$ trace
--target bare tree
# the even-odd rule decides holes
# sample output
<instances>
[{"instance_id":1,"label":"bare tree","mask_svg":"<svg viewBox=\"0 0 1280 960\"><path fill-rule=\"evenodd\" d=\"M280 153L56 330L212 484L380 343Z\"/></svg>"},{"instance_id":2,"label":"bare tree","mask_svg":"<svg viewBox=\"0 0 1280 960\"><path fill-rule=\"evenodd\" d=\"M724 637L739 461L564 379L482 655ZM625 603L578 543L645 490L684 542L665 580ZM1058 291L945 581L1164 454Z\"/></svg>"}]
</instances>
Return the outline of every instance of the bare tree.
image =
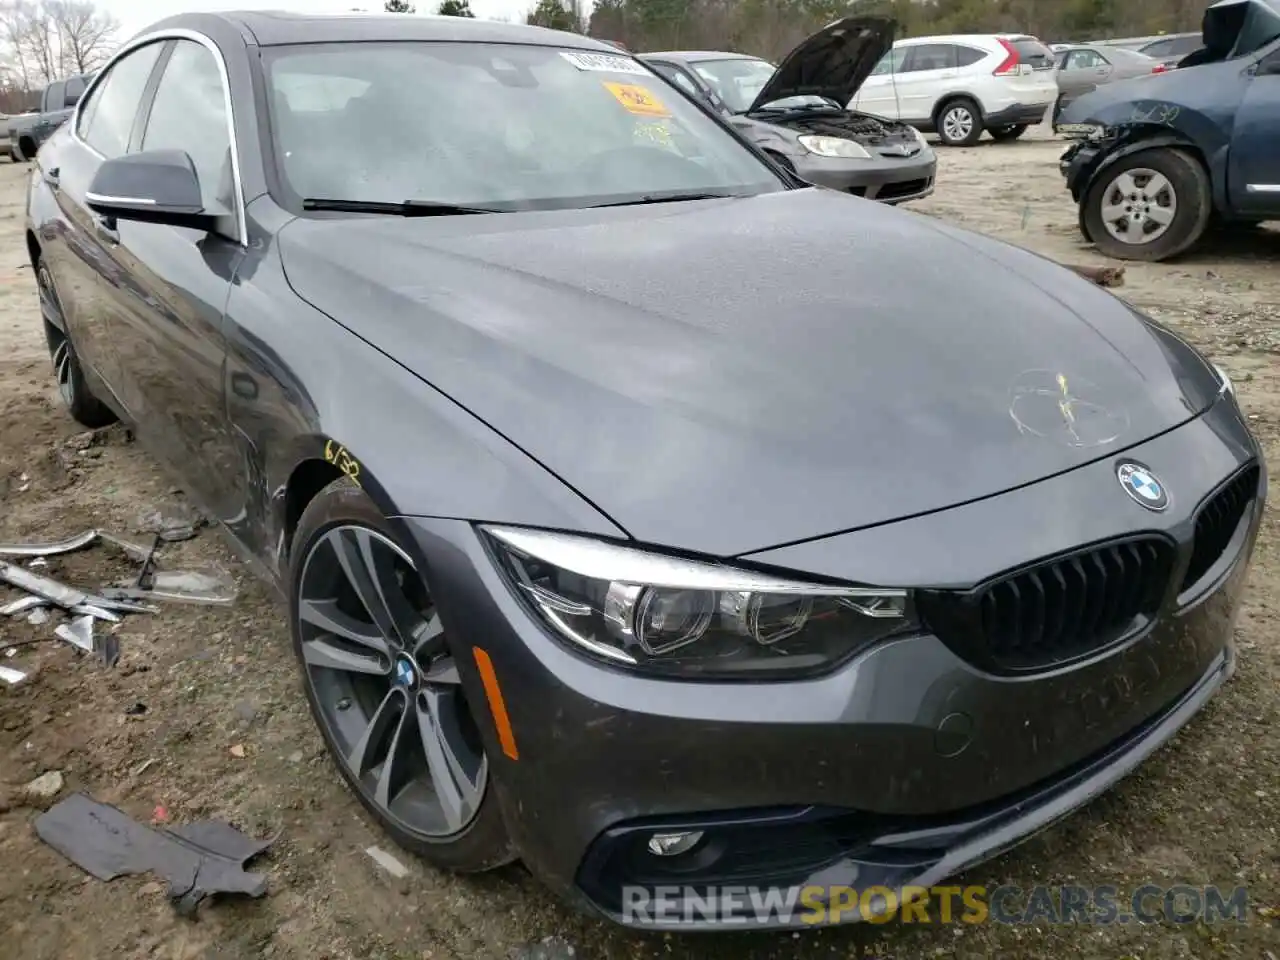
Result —
<instances>
[{"instance_id":1,"label":"bare tree","mask_svg":"<svg viewBox=\"0 0 1280 960\"><path fill-rule=\"evenodd\" d=\"M114 50L119 24L113 16L101 10L90 0L0 0L0 68L11 85L28 91L68 75L91 72L102 66Z\"/></svg>"},{"instance_id":2,"label":"bare tree","mask_svg":"<svg viewBox=\"0 0 1280 960\"><path fill-rule=\"evenodd\" d=\"M48 17L52 20L58 35L64 62L76 73L87 73L97 69L109 58L120 24L111 14L99 10L89 0L54 0L45 4Z\"/></svg>"}]
</instances>

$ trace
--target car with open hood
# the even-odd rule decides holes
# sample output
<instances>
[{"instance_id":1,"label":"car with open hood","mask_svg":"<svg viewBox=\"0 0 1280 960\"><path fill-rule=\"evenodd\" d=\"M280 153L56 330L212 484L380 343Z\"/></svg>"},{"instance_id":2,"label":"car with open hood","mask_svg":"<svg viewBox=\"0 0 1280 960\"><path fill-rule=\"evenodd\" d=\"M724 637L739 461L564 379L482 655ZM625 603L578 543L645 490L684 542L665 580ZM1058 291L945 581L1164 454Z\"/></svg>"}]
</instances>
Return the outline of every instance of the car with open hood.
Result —
<instances>
[{"instance_id":1,"label":"car with open hood","mask_svg":"<svg viewBox=\"0 0 1280 960\"><path fill-rule=\"evenodd\" d=\"M1225 374L1183 341L1109 292L1038 256L936 219L804 184L767 159L723 117L690 101L630 54L580 35L473 19L255 13L177 15L123 45L37 156L28 185L25 238L58 387L74 418L93 426L121 417L280 594L303 691L334 766L358 802L394 841L441 869L483 871L517 859L569 901L626 924L657 927L809 926L870 915L844 908L854 890L929 887L1045 828L1125 776L1188 722L1235 670L1233 631L1267 492L1265 462ZM307 816L350 818L340 805Z\"/></svg>"},{"instance_id":2,"label":"car with open hood","mask_svg":"<svg viewBox=\"0 0 1280 960\"><path fill-rule=\"evenodd\" d=\"M857 91L894 41L895 22L887 18L855 17L836 21L798 45L776 68L765 60L740 54L710 51L671 51L642 54L641 59L686 93L724 114L735 127L778 162L808 182L884 202L897 203L924 198L934 190L937 157L924 138L910 125L847 108Z\"/></svg>"},{"instance_id":3,"label":"car with open hood","mask_svg":"<svg viewBox=\"0 0 1280 960\"><path fill-rule=\"evenodd\" d=\"M1204 12L1201 48L1180 61L1178 69L1100 87L1067 105L1058 119L1058 129L1075 140L1060 160L1061 172L1078 207L1081 233L1104 253L1115 258L1154 261L1175 257L1193 248L1214 223L1233 230L1280 218L1280 4L1280 0L1220 0Z\"/></svg>"}]
</instances>

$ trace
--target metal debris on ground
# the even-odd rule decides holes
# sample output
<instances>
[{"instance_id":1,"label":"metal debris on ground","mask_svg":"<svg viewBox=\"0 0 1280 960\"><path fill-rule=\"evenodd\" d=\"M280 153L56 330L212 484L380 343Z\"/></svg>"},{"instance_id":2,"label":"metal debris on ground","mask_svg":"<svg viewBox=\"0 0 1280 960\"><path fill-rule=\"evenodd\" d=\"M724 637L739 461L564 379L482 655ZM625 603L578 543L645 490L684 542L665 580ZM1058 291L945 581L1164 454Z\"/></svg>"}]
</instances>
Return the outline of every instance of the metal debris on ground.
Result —
<instances>
[{"instance_id":1,"label":"metal debris on ground","mask_svg":"<svg viewBox=\"0 0 1280 960\"><path fill-rule=\"evenodd\" d=\"M93 617L81 616L72 620L70 624L61 624L55 630L55 635L60 638L87 653L94 653Z\"/></svg>"},{"instance_id":2,"label":"metal debris on ground","mask_svg":"<svg viewBox=\"0 0 1280 960\"><path fill-rule=\"evenodd\" d=\"M96 541L100 535L98 530L89 530L75 536L61 541L44 544L0 544L0 556L37 557L47 557L76 551L87 547Z\"/></svg>"},{"instance_id":3,"label":"metal debris on ground","mask_svg":"<svg viewBox=\"0 0 1280 960\"><path fill-rule=\"evenodd\" d=\"M0 666L0 679L10 685L13 685L20 682L26 678L26 674L19 670L8 667Z\"/></svg>"},{"instance_id":4,"label":"metal debris on ground","mask_svg":"<svg viewBox=\"0 0 1280 960\"><path fill-rule=\"evenodd\" d=\"M21 613L34 609L42 608L48 605L48 601L44 597L30 596L24 596L6 605L0 607L0 616L16 616Z\"/></svg>"},{"instance_id":5,"label":"metal debris on ground","mask_svg":"<svg viewBox=\"0 0 1280 960\"><path fill-rule=\"evenodd\" d=\"M364 851L376 864L397 879L403 879L409 875L409 869L390 853L376 846L371 846Z\"/></svg>"},{"instance_id":6,"label":"metal debris on ground","mask_svg":"<svg viewBox=\"0 0 1280 960\"><path fill-rule=\"evenodd\" d=\"M121 876L153 872L168 880L168 895L179 915L195 918L200 903L212 894L231 893L258 898L267 892L266 876L245 871L244 864L266 850L277 839L254 840L224 822L208 821L159 830L138 823L113 806L100 803L79 792L57 803L34 821L37 834L48 845L104 883Z\"/></svg>"},{"instance_id":7,"label":"metal debris on ground","mask_svg":"<svg viewBox=\"0 0 1280 960\"><path fill-rule=\"evenodd\" d=\"M0 606L0 617L14 617L25 613L30 624L39 626L50 621L49 608L56 608L73 618L69 623L58 623L54 636L84 651L95 654L109 667L119 659L119 639L110 633L94 637L93 620L119 624L124 614L159 612L149 601L156 600L201 604L228 605L235 601L236 589L230 575L220 569L192 570L162 570L159 565L159 553L165 544L191 540L206 523L202 518L170 518L154 510L146 519L155 537L148 548L99 530L88 530L63 540L41 543L0 543L0 557L31 558L25 568L0 558L0 584L9 584L24 595ZM113 546L143 565L136 578L93 592L76 588L30 569L47 564L47 558L88 548L98 542ZM12 685L27 676L22 671L9 669L1 678Z\"/></svg>"}]
</instances>

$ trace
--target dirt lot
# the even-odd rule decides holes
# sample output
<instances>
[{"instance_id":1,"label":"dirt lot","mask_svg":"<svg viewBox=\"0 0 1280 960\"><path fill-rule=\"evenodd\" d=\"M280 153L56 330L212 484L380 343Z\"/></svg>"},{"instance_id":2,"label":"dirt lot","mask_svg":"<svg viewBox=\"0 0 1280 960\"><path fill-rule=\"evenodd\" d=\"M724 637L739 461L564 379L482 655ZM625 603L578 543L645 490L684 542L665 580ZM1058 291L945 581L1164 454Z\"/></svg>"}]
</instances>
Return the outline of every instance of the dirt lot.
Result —
<instances>
[{"instance_id":1,"label":"dirt lot","mask_svg":"<svg viewBox=\"0 0 1280 960\"><path fill-rule=\"evenodd\" d=\"M456 879L399 855L412 873L396 881L363 852L389 842L366 821L328 763L304 706L283 622L272 602L210 532L169 551L170 564L215 563L235 573L241 593L233 608L167 606L160 616L130 618L119 629L123 658L110 672L57 643L32 645L0 663L35 671L28 684L0 691L0 956L29 960L101 960L105 958L446 958L567 956L566 943L582 958L946 957L1276 957L1280 950L1280 643L1276 632L1280 587L1280 539L1273 509L1264 527L1240 629L1241 668L1237 678L1181 736L1117 789L1068 821L964 878L971 883L1111 884L1127 892L1144 883L1248 885L1252 913L1246 925L1136 927L860 927L809 933L688 938L634 934L579 917L558 905L518 867L482 879ZM145 542L146 511L181 507L181 492L118 430L91 445L59 405L39 327L35 289L22 241L22 199L26 168L1 164L0 177L0 541L58 537L96 526ZM35 838L21 784L55 769L65 777L64 792L82 789L146 822L161 805L173 823L220 816L257 835L281 834L265 862L271 893L263 900L206 904L198 923L177 919L152 877L92 881ZM1177 328L1227 368L1273 463L1280 461L1280 229L1213 247L1177 265L1129 266L1123 295ZM1074 214L1055 167L1059 143L1031 141L943 152L938 195L915 208L1070 262L1104 262L1078 243ZM129 573L130 563L100 548L51 560L50 573L88 587ZM47 639L52 628L0 621L0 641Z\"/></svg>"}]
</instances>

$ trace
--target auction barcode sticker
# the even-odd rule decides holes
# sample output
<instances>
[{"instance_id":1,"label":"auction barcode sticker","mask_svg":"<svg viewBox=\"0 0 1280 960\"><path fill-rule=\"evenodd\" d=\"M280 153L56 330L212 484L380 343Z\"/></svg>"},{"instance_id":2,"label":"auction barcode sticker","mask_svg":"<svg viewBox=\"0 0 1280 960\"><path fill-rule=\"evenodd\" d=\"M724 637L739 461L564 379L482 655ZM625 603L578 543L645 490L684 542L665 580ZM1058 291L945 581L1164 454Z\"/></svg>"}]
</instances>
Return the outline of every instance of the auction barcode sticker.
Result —
<instances>
[{"instance_id":1,"label":"auction barcode sticker","mask_svg":"<svg viewBox=\"0 0 1280 960\"><path fill-rule=\"evenodd\" d=\"M624 73L650 76L651 72L631 58L627 57L578 51L560 51L561 56L580 70L589 71Z\"/></svg>"}]
</instances>

